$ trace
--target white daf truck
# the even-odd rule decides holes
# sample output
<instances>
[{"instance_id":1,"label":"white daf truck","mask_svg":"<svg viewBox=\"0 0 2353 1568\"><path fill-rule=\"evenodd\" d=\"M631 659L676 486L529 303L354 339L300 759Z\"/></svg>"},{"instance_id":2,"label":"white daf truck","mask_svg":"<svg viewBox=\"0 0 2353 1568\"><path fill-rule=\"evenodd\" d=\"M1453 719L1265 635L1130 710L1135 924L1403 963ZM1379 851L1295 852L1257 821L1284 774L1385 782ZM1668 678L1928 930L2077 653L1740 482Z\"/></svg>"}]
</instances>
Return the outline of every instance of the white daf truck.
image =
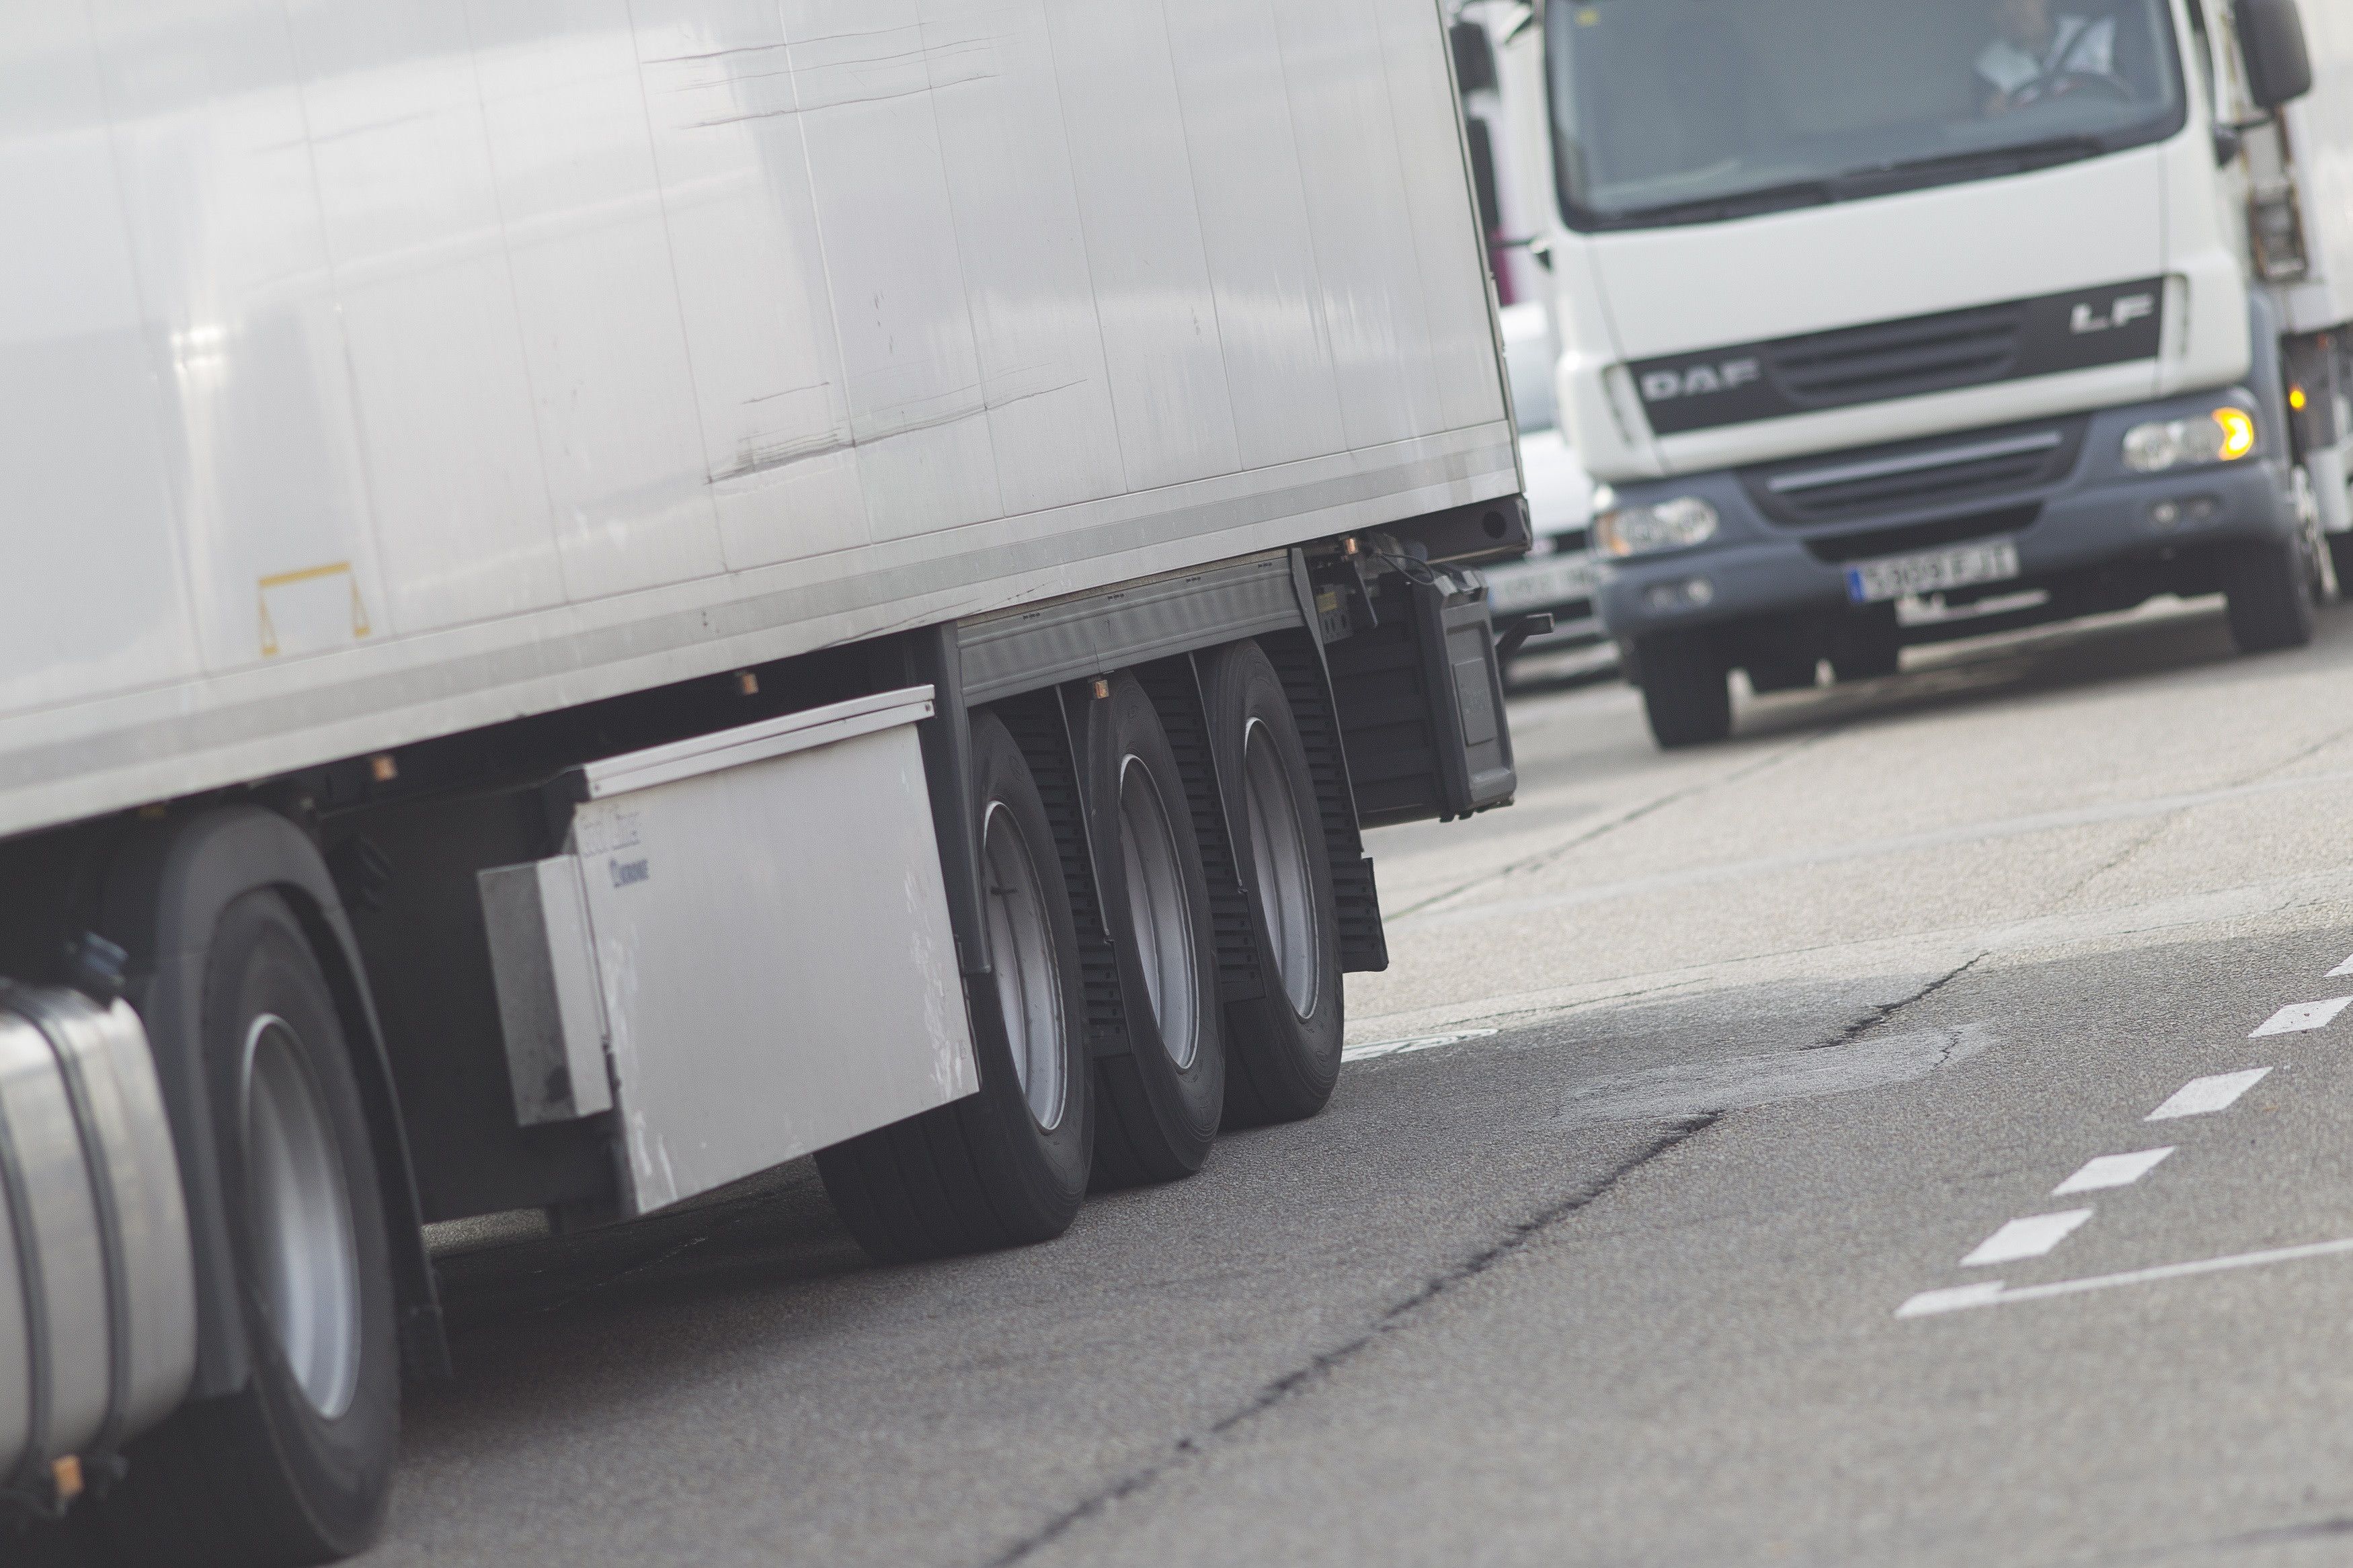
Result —
<instances>
[{"instance_id":1,"label":"white daf truck","mask_svg":"<svg viewBox=\"0 0 2353 1568\"><path fill-rule=\"evenodd\" d=\"M2348 319L2353 321L2353 9L2284 0L1552 0L1545 15L1555 181L1564 226L1550 247L1567 345L1557 381L1578 454L1608 490L1595 503L1602 619L1624 648L1662 745L1709 742L1730 731L1729 670L1761 692L1893 672L1904 643L2132 605L2158 594L2223 594L2232 638L2247 651L2297 646L2353 523L2347 489Z\"/></svg>"},{"instance_id":2,"label":"white daf truck","mask_svg":"<svg viewBox=\"0 0 2353 1568\"><path fill-rule=\"evenodd\" d=\"M364 1548L386 1506L403 1377L446 1363L427 1225L531 1208L574 1227L640 1216L812 1152L852 1233L878 1257L919 1257L1056 1236L1091 1185L1172 1179L1199 1167L1221 1123L1312 1115L1337 1073L1344 973L1386 963L1365 825L1465 815L1509 801L1514 780L1479 563L1530 542L1445 31L1435 0L179 0L16 6L0 47L0 1559L55 1514L126 1563L312 1563Z\"/></svg>"}]
</instances>

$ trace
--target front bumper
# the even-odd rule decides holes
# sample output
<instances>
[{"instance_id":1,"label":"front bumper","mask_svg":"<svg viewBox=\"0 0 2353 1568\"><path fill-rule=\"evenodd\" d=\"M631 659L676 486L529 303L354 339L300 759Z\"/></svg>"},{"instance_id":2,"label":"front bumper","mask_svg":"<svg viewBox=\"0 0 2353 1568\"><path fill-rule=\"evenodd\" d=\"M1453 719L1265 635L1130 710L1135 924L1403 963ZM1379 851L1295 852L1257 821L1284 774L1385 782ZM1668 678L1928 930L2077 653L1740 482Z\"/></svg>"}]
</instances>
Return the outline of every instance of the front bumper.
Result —
<instances>
[{"instance_id":1,"label":"front bumper","mask_svg":"<svg viewBox=\"0 0 2353 1568\"><path fill-rule=\"evenodd\" d=\"M1723 471L1622 487L1619 497L1628 506L1697 495L1717 509L1719 534L1704 546L1600 565L1597 604L1604 626L1620 641L1663 630L1847 609L1846 569L1861 561L1934 550L1979 538L2010 537L2017 545L2021 575L2002 591L2028 591L2109 565L2173 557L2232 539L2284 540L2295 535L2296 515L2281 430L2243 388L2100 411L2089 416L2068 470L2036 485L2001 493L1973 490L1961 502L1918 495L1885 510L1810 522L1769 516L1759 500L1756 472ZM2224 403L2257 413L2261 441L2256 453L2238 462L2152 476L2134 473L2122 464L2124 433L2143 422L2203 416ZM1872 453L1823 454L1811 461L1821 467L1872 459ZM1957 433L1949 440L1958 447L1983 433Z\"/></svg>"}]
</instances>

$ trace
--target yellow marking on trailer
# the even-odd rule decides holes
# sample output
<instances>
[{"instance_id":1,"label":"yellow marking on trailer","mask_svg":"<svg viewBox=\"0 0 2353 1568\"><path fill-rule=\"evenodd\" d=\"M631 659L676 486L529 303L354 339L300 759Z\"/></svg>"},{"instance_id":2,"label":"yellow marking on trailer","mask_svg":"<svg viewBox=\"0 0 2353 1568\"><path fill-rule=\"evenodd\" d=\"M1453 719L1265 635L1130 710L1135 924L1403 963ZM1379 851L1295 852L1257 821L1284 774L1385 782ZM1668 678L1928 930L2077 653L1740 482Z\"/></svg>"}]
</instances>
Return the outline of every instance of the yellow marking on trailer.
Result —
<instances>
[{"instance_id":1,"label":"yellow marking on trailer","mask_svg":"<svg viewBox=\"0 0 2353 1568\"><path fill-rule=\"evenodd\" d=\"M349 580L353 639L364 639L372 634L372 626L353 566L346 561L265 576L258 579L258 596L260 650L264 658L276 658L281 649L270 613L268 595L274 590L341 576Z\"/></svg>"}]
</instances>

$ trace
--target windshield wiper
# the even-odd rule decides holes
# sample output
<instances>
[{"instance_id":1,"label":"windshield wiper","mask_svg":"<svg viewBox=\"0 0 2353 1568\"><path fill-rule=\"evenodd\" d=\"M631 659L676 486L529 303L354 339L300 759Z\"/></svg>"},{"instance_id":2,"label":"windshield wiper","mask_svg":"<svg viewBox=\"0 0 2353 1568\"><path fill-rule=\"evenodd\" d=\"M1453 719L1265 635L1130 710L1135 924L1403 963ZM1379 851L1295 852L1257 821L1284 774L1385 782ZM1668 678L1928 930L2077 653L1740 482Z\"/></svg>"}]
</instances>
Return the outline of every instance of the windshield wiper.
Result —
<instances>
[{"instance_id":1,"label":"windshield wiper","mask_svg":"<svg viewBox=\"0 0 2353 1568\"><path fill-rule=\"evenodd\" d=\"M1716 221L1810 205L1831 205L1840 198L1829 181L1808 180L1726 194L1723 195L1607 214L1603 220L1609 226L1647 226Z\"/></svg>"},{"instance_id":2,"label":"windshield wiper","mask_svg":"<svg viewBox=\"0 0 2353 1568\"><path fill-rule=\"evenodd\" d=\"M1863 166L1844 172L1832 183L1841 195L1968 177L1979 174L2021 173L2099 156L2110 149L2105 139L2086 134L2073 134L2031 142Z\"/></svg>"}]
</instances>

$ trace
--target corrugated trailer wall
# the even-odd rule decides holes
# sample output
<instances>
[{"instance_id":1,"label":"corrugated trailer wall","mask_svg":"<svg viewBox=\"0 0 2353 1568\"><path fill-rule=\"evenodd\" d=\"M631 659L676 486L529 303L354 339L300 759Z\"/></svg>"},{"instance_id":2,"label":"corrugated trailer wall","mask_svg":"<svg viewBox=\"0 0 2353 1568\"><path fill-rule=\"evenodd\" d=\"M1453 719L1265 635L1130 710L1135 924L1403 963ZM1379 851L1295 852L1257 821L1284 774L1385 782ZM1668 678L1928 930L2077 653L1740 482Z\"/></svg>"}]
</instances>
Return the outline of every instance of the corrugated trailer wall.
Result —
<instances>
[{"instance_id":1,"label":"corrugated trailer wall","mask_svg":"<svg viewBox=\"0 0 2353 1568\"><path fill-rule=\"evenodd\" d=\"M1510 493L1518 486L1434 0L65 0L16 14L0 42L0 197L16 240L0 249L0 834L920 625Z\"/></svg>"}]
</instances>

